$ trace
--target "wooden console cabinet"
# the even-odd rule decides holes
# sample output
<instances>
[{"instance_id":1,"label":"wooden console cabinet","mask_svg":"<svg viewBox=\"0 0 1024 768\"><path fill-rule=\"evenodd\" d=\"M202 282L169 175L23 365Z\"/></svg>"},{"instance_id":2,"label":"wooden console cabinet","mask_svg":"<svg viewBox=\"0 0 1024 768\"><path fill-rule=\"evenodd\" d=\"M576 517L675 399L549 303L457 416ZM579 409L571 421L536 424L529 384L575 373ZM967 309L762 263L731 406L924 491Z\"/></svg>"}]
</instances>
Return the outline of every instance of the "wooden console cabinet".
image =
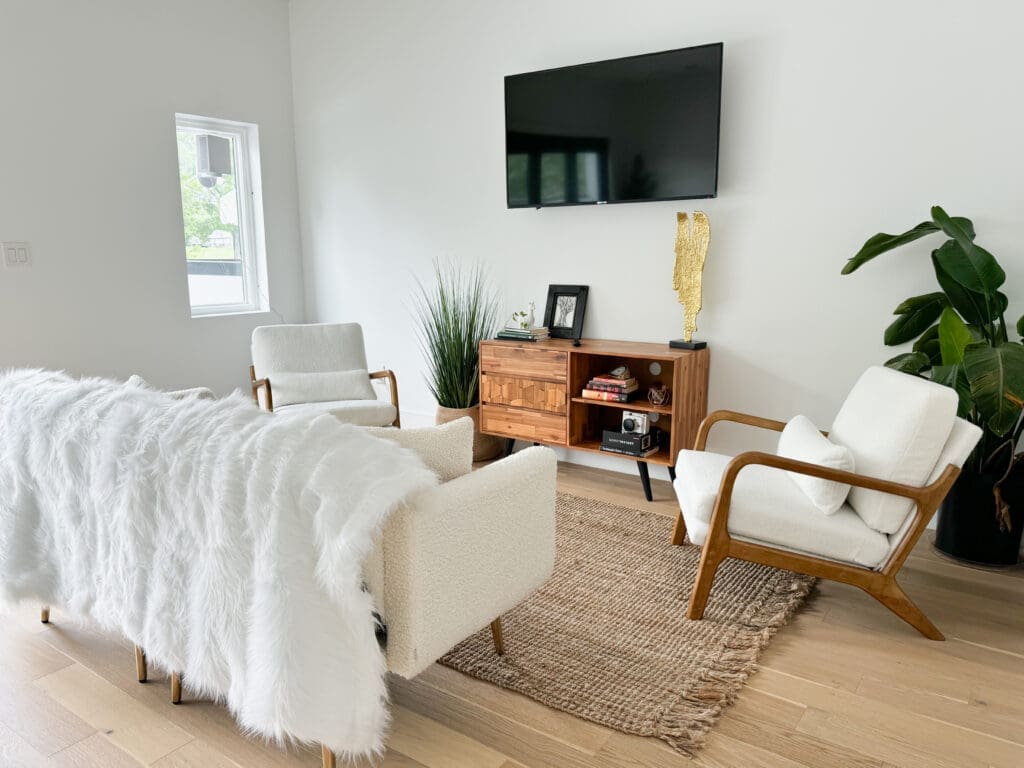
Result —
<instances>
[{"instance_id":1,"label":"wooden console cabinet","mask_svg":"<svg viewBox=\"0 0 1024 768\"><path fill-rule=\"evenodd\" d=\"M652 416L652 425L664 430L668 439L659 452L637 462L647 499L651 500L648 463L666 465L673 478L677 452L693 445L699 425L706 415L710 350L678 350L663 344L583 339L577 348L568 340L552 339L539 342L488 340L480 344L480 372L481 430L486 433L515 439L592 452L619 458L632 458L600 450L603 429L620 429L623 410L644 411ZM620 365L627 365L640 384L633 402L623 403L584 399L581 392L592 377L603 374ZM647 399L647 389L656 382L670 387L673 396L668 406L652 406Z\"/></svg>"}]
</instances>

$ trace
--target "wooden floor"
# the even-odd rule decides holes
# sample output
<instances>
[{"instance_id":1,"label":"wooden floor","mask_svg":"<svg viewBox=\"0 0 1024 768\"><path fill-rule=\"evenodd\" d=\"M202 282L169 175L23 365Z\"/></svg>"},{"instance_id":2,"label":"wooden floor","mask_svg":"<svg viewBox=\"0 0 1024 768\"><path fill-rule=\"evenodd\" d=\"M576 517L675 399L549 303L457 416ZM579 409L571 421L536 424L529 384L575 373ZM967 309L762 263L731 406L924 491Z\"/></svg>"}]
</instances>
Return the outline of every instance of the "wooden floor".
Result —
<instances>
[{"instance_id":1,"label":"wooden floor","mask_svg":"<svg viewBox=\"0 0 1024 768\"><path fill-rule=\"evenodd\" d=\"M1024 764L1024 573L976 571L943 561L923 541L904 569L902 584L949 638L945 643L927 641L855 589L824 582L800 614L778 634L736 704L726 713L693 760L680 756L657 740L625 736L548 709L529 700L435 665L412 683L393 679L394 721L383 766L445 768L575 768L705 766L756 768L763 766L1021 768ZM319 751L283 751L243 738L223 708L188 698L177 708L169 703L167 677L152 669L150 684L137 684L131 650L123 641L69 625L55 609L51 626L39 624L36 606L24 606L6 621L0 640L0 766L59 766L207 768L320 765ZM676 507L668 482L655 483L656 502L644 504L638 479L566 465L560 471L561 490L674 515Z\"/></svg>"}]
</instances>

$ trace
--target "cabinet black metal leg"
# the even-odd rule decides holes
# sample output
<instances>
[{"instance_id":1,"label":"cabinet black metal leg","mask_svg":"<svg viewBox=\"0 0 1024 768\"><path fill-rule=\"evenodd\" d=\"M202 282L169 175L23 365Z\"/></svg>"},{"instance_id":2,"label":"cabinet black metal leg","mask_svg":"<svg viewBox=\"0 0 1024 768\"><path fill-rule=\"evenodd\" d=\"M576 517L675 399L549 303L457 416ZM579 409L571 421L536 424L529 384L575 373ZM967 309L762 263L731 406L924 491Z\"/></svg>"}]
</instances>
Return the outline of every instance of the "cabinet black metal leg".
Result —
<instances>
[{"instance_id":1,"label":"cabinet black metal leg","mask_svg":"<svg viewBox=\"0 0 1024 768\"><path fill-rule=\"evenodd\" d=\"M513 438L507 438L506 444L505 457L509 456L513 453L515 445L516 440Z\"/></svg>"},{"instance_id":2,"label":"cabinet black metal leg","mask_svg":"<svg viewBox=\"0 0 1024 768\"><path fill-rule=\"evenodd\" d=\"M643 461L638 461L637 463L645 496L647 501L653 501L652 491L650 482L649 469L647 463Z\"/></svg>"},{"instance_id":3,"label":"cabinet black metal leg","mask_svg":"<svg viewBox=\"0 0 1024 768\"><path fill-rule=\"evenodd\" d=\"M669 465L668 470L669 475L672 482L674 482L676 478L676 471L674 465Z\"/></svg>"}]
</instances>

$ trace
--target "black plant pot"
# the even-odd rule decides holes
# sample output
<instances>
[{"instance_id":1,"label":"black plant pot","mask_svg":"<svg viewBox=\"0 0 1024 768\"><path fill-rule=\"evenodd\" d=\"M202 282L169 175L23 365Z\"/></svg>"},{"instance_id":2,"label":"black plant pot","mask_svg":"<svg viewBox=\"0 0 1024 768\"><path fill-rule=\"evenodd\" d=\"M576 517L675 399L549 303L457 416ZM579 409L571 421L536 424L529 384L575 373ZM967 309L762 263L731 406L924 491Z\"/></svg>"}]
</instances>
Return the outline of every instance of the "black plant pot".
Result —
<instances>
[{"instance_id":1,"label":"black plant pot","mask_svg":"<svg viewBox=\"0 0 1024 768\"><path fill-rule=\"evenodd\" d=\"M1010 566L1018 563L1024 523L1024 502L1021 479L1024 474L1024 463L1020 463L1011 477L1002 482L1001 491L1010 508L1011 529L1001 531L996 512L994 485L1002 477L992 473L979 473L965 468L939 509L935 545L938 550L956 559L975 564L994 566Z\"/></svg>"}]
</instances>

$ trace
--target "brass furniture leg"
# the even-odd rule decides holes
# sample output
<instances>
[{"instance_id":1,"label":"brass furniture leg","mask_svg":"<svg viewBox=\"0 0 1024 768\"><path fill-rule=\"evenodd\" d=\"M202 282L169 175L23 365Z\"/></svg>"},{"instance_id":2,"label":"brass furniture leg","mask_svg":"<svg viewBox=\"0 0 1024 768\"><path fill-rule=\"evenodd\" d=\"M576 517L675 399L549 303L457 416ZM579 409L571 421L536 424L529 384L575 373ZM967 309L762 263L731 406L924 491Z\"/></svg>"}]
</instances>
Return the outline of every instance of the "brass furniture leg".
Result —
<instances>
[{"instance_id":1,"label":"brass furniture leg","mask_svg":"<svg viewBox=\"0 0 1024 768\"><path fill-rule=\"evenodd\" d=\"M45 606L41 608L40 615L40 621L45 624L50 622L50 606Z\"/></svg>"},{"instance_id":2,"label":"brass furniture leg","mask_svg":"<svg viewBox=\"0 0 1024 768\"><path fill-rule=\"evenodd\" d=\"M138 682L142 683L146 682L148 678L148 674L147 663L144 650L139 645L134 647Z\"/></svg>"},{"instance_id":3,"label":"brass furniture leg","mask_svg":"<svg viewBox=\"0 0 1024 768\"><path fill-rule=\"evenodd\" d=\"M171 704L180 704L181 700L181 674L178 672L172 672L171 677Z\"/></svg>"},{"instance_id":4,"label":"brass furniture leg","mask_svg":"<svg viewBox=\"0 0 1024 768\"><path fill-rule=\"evenodd\" d=\"M493 640L496 652L499 655L504 655L505 651L501 619L500 617L491 622L490 626Z\"/></svg>"}]
</instances>

